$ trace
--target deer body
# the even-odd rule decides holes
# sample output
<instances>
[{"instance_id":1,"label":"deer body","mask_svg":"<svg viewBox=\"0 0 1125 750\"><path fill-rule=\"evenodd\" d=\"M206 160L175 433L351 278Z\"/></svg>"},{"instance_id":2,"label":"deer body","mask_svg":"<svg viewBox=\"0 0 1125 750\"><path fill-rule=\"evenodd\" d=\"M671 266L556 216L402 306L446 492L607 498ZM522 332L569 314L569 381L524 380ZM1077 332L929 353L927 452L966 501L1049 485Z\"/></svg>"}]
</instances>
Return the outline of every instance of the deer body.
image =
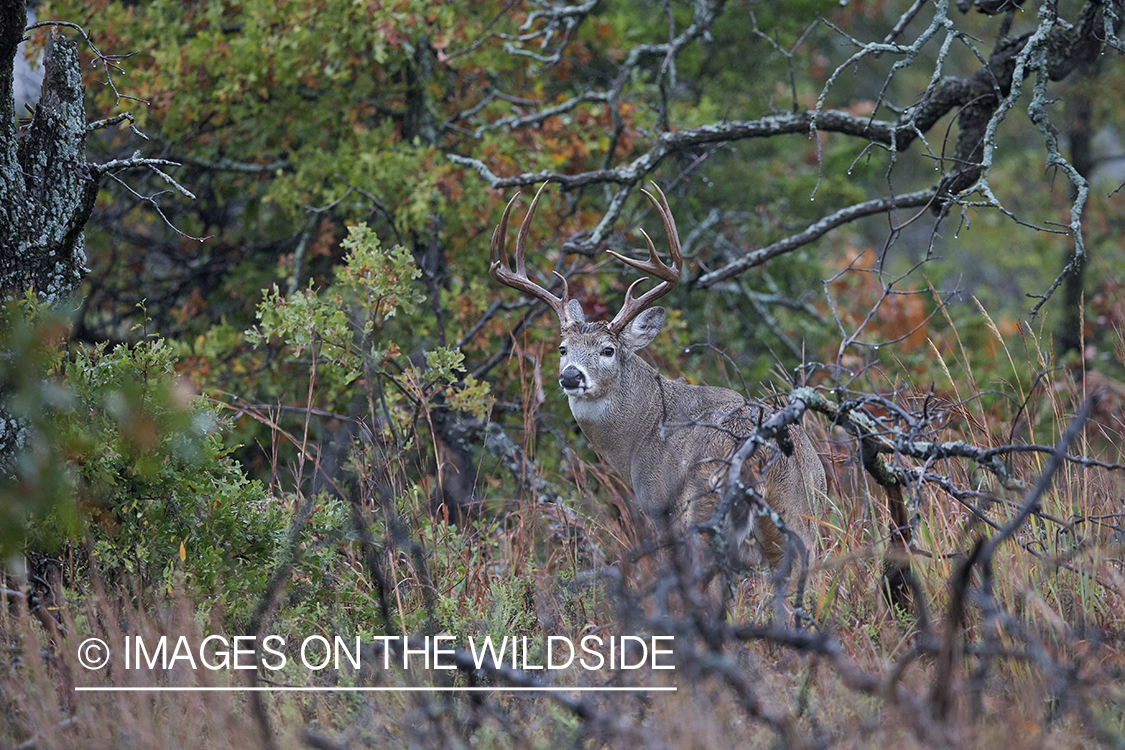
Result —
<instances>
[{"instance_id":1,"label":"deer body","mask_svg":"<svg viewBox=\"0 0 1125 750\"><path fill-rule=\"evenodd\" d=\"M660 535L682 538L692 525L708 522L718 502L728 459L770 411L767 406L749 402L733 390L667 379L635 353L653 341L663 325L666 310L650 304L678 283L682 257L674 222L662 192L659 201L645 191L660 215L672 254L671 268L660 261L646 233L651 260L641 262L610 252L625 262L657 276L663 281L637 299L632 293L639 282L630 285L622 311L610 322L586 322L580 303L569 299L565 281L560 299L527 278L524 263L527 228L540 194L532 202L517 239L515 273L510 270L503 239L512 202L493 235L490 272L498 281L544 300L560 316L560 385L568 397L572 414L594 449L618 476L630 483L639 509L654 522ZM813 521L816 504L826 490L825 471L810 440L797 426L789 430L793 453L785 456L775 445L774 454L743 466L743 482L755 485L789 530L797 534L812 557L818 543ZM741 502L727 515L722 531L733 567L748 568L764 562L775 568L781 563L788 542L771 521L750 515L748 504Z\"/></svg>"},{"instance_id":2,"label":"deer body","mask_svg":"<svg viewBox=\"0 0 1125 750\"><path fill-rule=\"evenodd\" d=\"M629 347L647 345L646 327L655 337L665 316L663 308L653 308L642 314L622 336L614 338L603 323L573 323L562 331L560 379L576 421L593 448L616 474L630 483L639 509L653 521L661 535L682 539L690 526L709 521L719 499L719 480L725 476L726 460L770 411L767 407L750 402L733 390L665 378ZM810 555L815 555L817 536L810 515L826 488L824 469L812 444L802 430L792 429L793 456L776 454L743 469L743 480L749 484L760 481L759 490L788 528L798 534ZM749 568L765 563L777 568L786 549L786 539L769 520L752 518L742 504L730 516L723 531L734 567ZM574 386L576 378L586 387Z\"/></svg>"}]
</instances>

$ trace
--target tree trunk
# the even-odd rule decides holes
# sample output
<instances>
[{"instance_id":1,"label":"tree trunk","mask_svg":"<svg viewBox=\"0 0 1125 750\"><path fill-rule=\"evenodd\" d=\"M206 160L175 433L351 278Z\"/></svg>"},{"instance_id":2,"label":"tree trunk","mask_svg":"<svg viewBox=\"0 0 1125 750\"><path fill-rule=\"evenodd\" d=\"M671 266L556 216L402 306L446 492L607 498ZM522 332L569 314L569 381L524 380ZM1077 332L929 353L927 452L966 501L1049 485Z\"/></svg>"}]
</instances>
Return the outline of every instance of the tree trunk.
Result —
<instances>
[{"instance_id":1,"label":"tree trunk","mask_svg":"<svg viewBox=\"0 0 1125 750\"><path fill-rule=\"evenodd\" d=\"M87 125L84 108L84 95L76 44L56 34L52 35L44 59L45 75L39 102L27 129L17 128L14 107L13 68L26 17L25 2L0 1L0 197L0 299L22 296L29 288L48 304L60 304L72 296L86 272L83 231L95 202L99 175L86 164L85 152Z\"/></svg>"},{"instance_id":2,"label":"tree trunk","mask_svg":"<svg viewBox=\"0 0 1125 750\"><path fill-rule=\"evenodd\" d=\"M1093 170L1091 146L1092 132L1092 112L1091 91L1098 77L1099 69L1096 61L1082 67L1079 78L1069 98L1072 104L1073 118L1068 129L1070 145L1070 162L1078 173L1088 180ZM1086 256L1065 279L1062 319L1058 331L1057 355L1061 357L1071 351L1078 352L1082 357L1082 331L1085 278L1085 270L1088 265L1091 246L1088 242L1085 246ZM1076 196L1077 191L1072 184L1070 192L1072 201ZM1064 257L1064 264L1071 259Z\"/></svg>"},{"instance_id":3,"label":"tree trunk","mask_svg":"<svg viewBox=\"0 0 1125 750\"><path fill-rule=\"evenodd\" d=\"M85 146L87 130L82 83L76 44L56 34L49 41L44 60L45 73L40 98L28 127L17 127L14 97L14 64L26 21L26 1L0 0L0 304L24 295L29 288L46 304L57 306L72 299L86 271L83 230L93 208L100 175L86 163ZM26 439L26 425L10 416L5 403L13 385L6 377L0 380L0 471L10 472L13 455ZM0 342L0 358L13 359L6 342ZM19 367L19 363L9 361L7 365Z\"/></svg>"}]
</instances>

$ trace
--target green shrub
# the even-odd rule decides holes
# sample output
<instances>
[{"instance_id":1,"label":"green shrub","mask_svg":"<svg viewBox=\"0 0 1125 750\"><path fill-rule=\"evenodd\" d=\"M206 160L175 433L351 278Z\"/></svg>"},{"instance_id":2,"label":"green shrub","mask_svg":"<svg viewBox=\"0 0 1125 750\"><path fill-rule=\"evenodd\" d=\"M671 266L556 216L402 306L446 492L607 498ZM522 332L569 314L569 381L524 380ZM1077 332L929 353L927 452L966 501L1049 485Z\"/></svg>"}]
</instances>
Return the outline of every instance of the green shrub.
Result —
<instances>
[{"instance_id":1,"label":"green shrub","mask_svg":"<svg viewBox=\"0 0 1125 750\"><path fill-rule=\"evenodd\" d=\"M2 378L5 412L21 426L22 438L0 483L0 504L9 509L0 520L0 539L5 557L24 550L50 554L69 544L86 550L76 557L78 566L90 566L106 583L122 582L172 593L180 586L206 593L221 589L236 597L261 591L285 527L284 507L267 497L260 483L248 479L220 442L216 410L193 395L175 375L172 350L159 338L147 338L135 346L78 348L68 357L61 323L28 299L21 305L7 307L0 349L5 354ZM85 572L72 567L70 578Z\"/></svg>"}]
</instances>

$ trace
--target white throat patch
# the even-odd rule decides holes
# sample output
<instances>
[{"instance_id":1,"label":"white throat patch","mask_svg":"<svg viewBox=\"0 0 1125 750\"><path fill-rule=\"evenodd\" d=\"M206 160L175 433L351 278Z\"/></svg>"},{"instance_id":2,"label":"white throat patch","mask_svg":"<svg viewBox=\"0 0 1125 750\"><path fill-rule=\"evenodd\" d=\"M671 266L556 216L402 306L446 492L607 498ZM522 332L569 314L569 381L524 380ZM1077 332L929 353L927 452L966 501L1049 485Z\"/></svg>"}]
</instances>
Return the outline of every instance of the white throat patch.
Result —
<instances>
[{"instance_id":1,"label":"white throat patch","mask_svg":"<svg viewBox=\"0 0 1125 750\"><path fill-rule=\"evenodd\" d=\"M610 399L591 399L569 394L568 399L572 414L576 420L590 422L603 422L608 421L610 413L611 403Z\"/></svg>"}]
</instances>

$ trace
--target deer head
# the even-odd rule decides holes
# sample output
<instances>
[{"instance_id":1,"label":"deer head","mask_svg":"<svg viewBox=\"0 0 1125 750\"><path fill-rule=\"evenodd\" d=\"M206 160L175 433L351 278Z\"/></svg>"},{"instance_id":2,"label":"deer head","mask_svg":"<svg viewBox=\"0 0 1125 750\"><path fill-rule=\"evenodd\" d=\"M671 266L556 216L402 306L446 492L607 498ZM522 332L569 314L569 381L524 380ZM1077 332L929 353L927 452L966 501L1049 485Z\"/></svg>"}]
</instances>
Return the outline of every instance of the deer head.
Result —
<instances>
[{"instance_id":1,"label":"deer head","mask_svg":"<svg viewBox=\"0 0 1125 750\"><path fill-rule=\"evenodd\" d=\"M560 324L560 385L570 399L572 410L580 409L582 403L597 403L613 397L623 372L632 365L635 351L648 345L660 331L666 316L664 308L652 306L655 301L672 290L679 281L683 258L674 221L665 196L654 182L653 187L660 200L646 190L641 191L651 202L660 217L671 255L671 267L660 260L650 237L641 229L648 247L649 260L641 261L626 257L611 250L607 252L629 265L658 277L661 282L637 298L634 290L648 278L637 279L628 287L623 307L611 321L586 322L581 303L570 298L566 279L555 272L562 282L561 297L556 296L528 278L525 263L528 229L540 197L548 183L544 183L535 196L521 225L516 241L515 270L511 270L505 246L505 237L509 215L518 194L509 202L493 235L490 248L490 275L501 283L543 301L557 314Z\"/></svg>"},{"instance_id":2,"label":"deer head","mask_svg":"<svg viewBox=\"0 0 1125 750\"><path fill-rule=\"evenodd\" d=\"M591 446L617 475L631 484L637 506L653 520L659 534L683 538L690 526L708 522L720 499L713 479L743 442L740 438L771 413L767 406L748 402L743 395L726 388L695 385L665 378L635 353L655 339L665 321L665 309L652 305L676 286L684 262L675 224L664 194L654 184L654 193L644 192L660 217L671 255L670 266L661 261L650 238L644 232L649 259L641 261L610 252L626 264L657 277L659 283L643 294L636 294L643 277L629 285L622 308L610 322L586 322L580 303L570 298L566 280L562 277L559 297L529 279L525 265L528 230L543 188L535 196L519 231L513 268L504 246L507 224L515 199L509 203L491 240L490 273L496 280L544 302L558 315L560 326L560 385L568 396L571 412ZM762 481L762 495L790 531L795 531L809 552L815 554L817 536L810 520L816 516L811 500L825 495L825 471L808 436L794 428L792 456L780 452L764 476L747 463L741 476L747 487ZM775 568L783 562L787 547L786 536L773 522L751 514L745 505L740 513L729 516L722 532L735 567L752 567L764 559Z\"/></svg>"}]
</instances>

